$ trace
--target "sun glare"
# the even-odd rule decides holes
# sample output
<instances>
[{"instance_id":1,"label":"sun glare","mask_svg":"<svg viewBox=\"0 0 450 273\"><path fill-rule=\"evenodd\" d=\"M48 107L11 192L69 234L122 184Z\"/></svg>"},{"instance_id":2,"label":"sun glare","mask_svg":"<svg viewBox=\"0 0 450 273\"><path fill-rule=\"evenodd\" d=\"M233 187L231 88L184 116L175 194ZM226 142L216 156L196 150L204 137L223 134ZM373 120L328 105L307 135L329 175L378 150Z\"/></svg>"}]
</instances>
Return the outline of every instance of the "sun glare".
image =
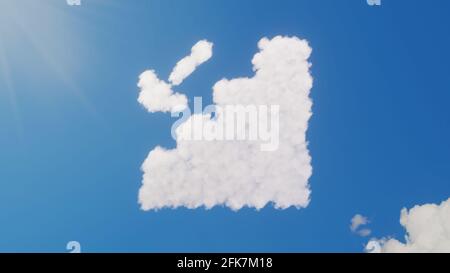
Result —
<instances>
[{"instance_id":1,"label":"sun glare","mask_svg":"<svg viewBox=\"0 0 450 273\"><path fill-rule=\"evenodd\" d=\"M12 111L15 117L16 122L20 124L20 104L17 100L17 91L14 87L14 77L22 72L19 68L28 69L34 64L33 68L37 73L44 71L51 73L54 78L65 85L65 90L75 95L81 104L95 115L95 111L81 90L73 79L74 69L80 62L82 43L80 33L74 30L78 19L72 7L68 6L65 0L0 0L0 92L6 89ZM14 71L13 67L20 67ZM45 93L43 89L38 91Z\"/></svg>"}]
</instances>

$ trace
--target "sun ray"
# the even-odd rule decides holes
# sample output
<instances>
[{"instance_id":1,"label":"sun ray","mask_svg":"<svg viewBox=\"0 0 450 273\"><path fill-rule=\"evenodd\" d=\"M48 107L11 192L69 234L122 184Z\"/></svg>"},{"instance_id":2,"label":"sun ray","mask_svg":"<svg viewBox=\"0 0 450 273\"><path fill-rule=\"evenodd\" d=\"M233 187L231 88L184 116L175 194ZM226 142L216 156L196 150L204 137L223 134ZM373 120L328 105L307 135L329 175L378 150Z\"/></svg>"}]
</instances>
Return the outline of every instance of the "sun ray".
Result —
<instances>
[{"instance_id":1,"label":"sun ray","mask_svg":"<svg viewBox=\"0 0 450 273\"><path fill-rule=\"evenodd\" d=\"M11 78L11 73L9 67L7 56L5 52L3 43L0 38L0 75L4 82L6 86L6 90L8 97L10 106L12 110L12 114L16 128L16 134L20 142L23 138L23 126L22 122L21 113L17 101L16 93L15 92L13 82Z\"/></svg>"},{"instance_id":2,"label":"sun ray","mask_svg":"<svg viewBox=\"0 0 450 273\"><path fill-rule=\"evenodd\" d=\"M60 2L25 0L16 1L0 0L0 42L5 42L1 46L0 80L4 79L8 91L11 107L14 113L17 130L23 135L23 124L21 120L19 105L14 88L14 75L8 66L7 56L25 44L22 39L26 39L26 44L35 50L50 69L66 88L64 90L72 94L77 102L102 126L106 125L104 118L96 108L74 78L74 67L85 60L76 59L82 56L76 51L87 46L81 42L80 33L73 30L75 26L88 24L75 12L70 12L75 7L67 7L64 0ZM73 32L74 38L67 34ZM19 38L21 34L24 38Z\"/></svg>"},{"instance_id":3,"label":"sun ray","mask_svg":"<svg viewBox=\"0 0 450 273\"><path fill-rule=\"evenodd\" d=\"M27 28L28 26L24 20L19 20L19 18L24 18L15 14L12 17L17 25L26 36L30 42L33 47L37 50L46 63L50 66L67 88L68 91L74 94L83 106L94 116L98 119L100 119L99 113L92 104L82 90L71 77L66 65L57 61L51 53L46 47L45 40L41 39L37 33ZM46 8L51 7L49 4L45 6L40 8ZM39 4L40 5L44 4L41 1ZM51 12L52 16L56 13ZM32 5L30 9L34 8ZM18 12L15 9L14 12Z\"/></svg>"}]
</instances>

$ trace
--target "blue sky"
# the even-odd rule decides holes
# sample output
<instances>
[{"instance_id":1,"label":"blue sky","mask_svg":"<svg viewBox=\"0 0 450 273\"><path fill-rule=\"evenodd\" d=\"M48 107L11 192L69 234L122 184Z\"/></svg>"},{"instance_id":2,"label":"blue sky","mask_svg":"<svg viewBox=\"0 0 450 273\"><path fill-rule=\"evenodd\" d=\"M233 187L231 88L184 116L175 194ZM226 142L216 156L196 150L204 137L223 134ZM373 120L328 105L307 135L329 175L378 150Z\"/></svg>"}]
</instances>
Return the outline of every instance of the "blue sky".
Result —
<instances>
[{"instance_id":1,"label":"blue sky","mask_svg":"<svg viewBox=\"0 0 450 273\"><path fill-rule=\"evenodd\" d=\"M374 237L391 235L402 239L404 232L399 223L400 209L424 203L439 203L450 196L450 144L450 116L449 49L450 3L445 0L423 1L382 1L381 7L371 7L363 0L222 1L84 0L79 7L68 6L64 0L18 1L0 0L0 251L64 252L67 241L80 241L83 252L204 252L217 251L248 252L360 252L368 239L359 237L349 230L350 218L357 213L369 216ZM235 213L226 208L188 210L183 209L143 212L136 201L142 174L140 168L149 151L158 145L170 148L175 144L169 134L173 120L168 114L150 114L137 102L139 73L153 67L166 79L174 65L194 43L205 38L214 42L214 56L182 84L187 97L202 96L206 103L211 102L211 86L220 79L252 75L251 57L257 52L257 43L261 38L288 35L307 39L313 49L311 59L314 84L311 94L314 104L307 136L314 170L310 182L312 193L310 205L305 209L277 210L269 206L259 211L247 208Z\"/></svg>"}]
</instances>

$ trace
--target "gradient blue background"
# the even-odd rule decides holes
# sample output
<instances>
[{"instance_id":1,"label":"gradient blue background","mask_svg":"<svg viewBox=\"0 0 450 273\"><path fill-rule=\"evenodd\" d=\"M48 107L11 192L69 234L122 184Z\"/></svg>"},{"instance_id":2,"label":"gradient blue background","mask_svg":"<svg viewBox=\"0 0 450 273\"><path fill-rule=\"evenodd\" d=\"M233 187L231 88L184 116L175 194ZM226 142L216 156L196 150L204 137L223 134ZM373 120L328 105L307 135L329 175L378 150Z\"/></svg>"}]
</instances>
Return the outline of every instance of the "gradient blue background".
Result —
<instances>
[{"instance_id":1,"label":"gradient blue background","mask_svg":"<svg viewBox=\"0 0 450 273\"><path fill-rule=\"evenodd\" d=\"M360 252L368 238L361 238L349 231L350 218L358 212L371 218L370 227L376 237L391 235L402 240L404 232L398 221L401 208L424 203L439 203L450 196L450 85L449 81L450 45L450 2L446 0L383 0L381 8L368 6L365 0L329 0L253 1L83 0L80 7L68 7L64 0L31 1L21 0L0 0L0 41L3 45L0 65L0 251L65 252L67 241L76 240L81 243L83 252L198 252L221 251L244 252ZM279 210L268 207L258 212L251 208L235 212L222 208L190 210L184 209L143 212L136 201L141 181L140 165L155 145L174 147L169 131L173 120L168 114L149 114L137 102L137 76L146 69L153 67L165 80L177 61L186 55L193 43L205 38L215 43L213 58L198 69L179 89L190 97L202 95L205 103L211 102L211 86L223 77L252 76L251 60L260 38L276 35L294 35L308 40L313 48L311 60L315 83L312 92L314 114L308 131L314 171L311 179L312 199L308 208ZM15 16L1 8L7 2L16 12ZM20 29L12 19L23 22Z\"/></svg>"}]
</instances>

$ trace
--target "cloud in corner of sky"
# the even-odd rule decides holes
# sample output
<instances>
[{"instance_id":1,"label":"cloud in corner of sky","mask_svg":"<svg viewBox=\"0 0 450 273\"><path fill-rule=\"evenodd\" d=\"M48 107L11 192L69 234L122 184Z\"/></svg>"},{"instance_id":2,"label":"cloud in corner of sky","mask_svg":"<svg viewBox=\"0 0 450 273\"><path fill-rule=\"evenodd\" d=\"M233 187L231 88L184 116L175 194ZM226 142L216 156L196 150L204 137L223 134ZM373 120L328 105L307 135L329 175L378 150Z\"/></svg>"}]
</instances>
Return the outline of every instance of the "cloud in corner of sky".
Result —
<instances>
[{"instance_id":1,"label":"cloud in corner of sky","mask_svg":"<svg viewBox=\"0 0 450 273\"><path fill-rule=\"evenodd\" d=\"M365 248L373 252L396 253L439 252L450 253L450 198L440 204L431 204L417 205L409 210L405 208L401 209L400 224L406 229L405 242L401 242L394 238L372 239Z\"/></svg>"},{"instance_id":2,"label":"cloud in corner of sky","mask_svg":"<svg viewBox=\"0 0 450 273\"><path fill-rule=\"evenodd\" d=\"M357 214L352 217L350 226L350 230L354 233L358 234L360 236L365 237L370 235L371 234L371 230L367 228L359 228L361 227L368 224L369 222L368 218L360 214Z\"/></svg>"},{"instance_id":3,"label":"cloud in corner of sky","mask_svg":"<svg viewBox=\"0 0 450 273\"><path fill-rule=\"evenodd\" d=\"M174 85L180 85L188 76L194 72L197 67L208 60L212 57L212 52L213 44L206 40L201 40L192 47L190 55L185 57L178 62L169 77L169 81Z\"/></svg>"},{"instance_id":4,"label":"cloud in corner of sky","mask_svg":"<svg viewBox=\"0 0 450 273\"><path fill-rule=\"evenodd\" d=\"M276 208L283 209L290 207L303 208L308 206L310 199L309 179L312 174L311 158L309 154L306 132L311 114L312 102L309 96L313 83L310 73L310 64L308 60L312 51L307 41L294 37L277 36L271 39L263 38L258 42L259 52L254 55L252 61L255 74L251 77L219 80L213 87L213 102L215 106L238 105L279 105L279 145L277 150L268 152L261 151L259 141L219 140L210 141L204 140L192 141L177 137L176 149L168 149L158 146L151 151L142 165L143 176L142 185L139 191L139 202L143 210L155 210L163 208L186 207L192 209L202 207L226 206L235 211L247 206L260 209L270 203ZM209 58L209 54L197 53L195 45L190 58L196 59L187 61L188 65L179 62L171 76L171 81L175 84L186 77L193 66ZM155 92L154 88L166 89L153 79L149 84L139 84L148 89L146 94L154 94L162 91ZM153 96L149 96L146 101L139 100L148 110L152 105ZM213 123L218 122L205 114L199 114L206 122ZM166 110L171 107L158 107ZM200 55L204 57L191 57Z\"/></svg>"}]
</instances>

